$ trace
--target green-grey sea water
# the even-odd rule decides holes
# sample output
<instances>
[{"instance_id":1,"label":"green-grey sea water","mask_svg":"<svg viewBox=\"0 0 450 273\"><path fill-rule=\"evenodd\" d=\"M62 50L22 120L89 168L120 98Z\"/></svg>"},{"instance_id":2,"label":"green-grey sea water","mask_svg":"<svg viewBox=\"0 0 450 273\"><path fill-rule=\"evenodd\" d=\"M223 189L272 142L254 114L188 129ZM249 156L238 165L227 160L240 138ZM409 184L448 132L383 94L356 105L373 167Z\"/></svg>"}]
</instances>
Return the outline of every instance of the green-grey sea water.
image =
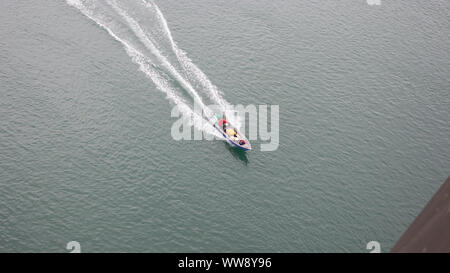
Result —
<instances>
[{"instance_id":1,"label":"green-grey sea water","mask_svg":"<svg viewBox=\"0 0 450 273\"><path fill-rule=\"evenodd\" d=\"M101 20L121 38L126 38L151 60L155 60L138 35L130 29L133 24L104 1L85 1L85 12L76 5L84 1L48 1L0 0L0 252L65 252L68 241L78 241L83 252L365 252L367 241L379 241L383 252L388 251L450 173L450 5L447 0L425 1L381 0L381 5L368 5L366 0L324 1L288 0L227 0L155 1L168 24L175 43L220 91L221 97L231 104L280 105L280 143L277 150L268 153L260 150L261 141L252 141L253 150L245 153L233 149L223 141L174 141L171 136L173 98L161 90L119 41L93 19ZM158 14L140 1L125 0L115 3L144 30L171 64L180 69ZM193 98L180 81L166 70L158 58L148 71L165 75L179 98L191 103ZM207 103L211 98L194 85Z\"/></svg>"}]
</instances>

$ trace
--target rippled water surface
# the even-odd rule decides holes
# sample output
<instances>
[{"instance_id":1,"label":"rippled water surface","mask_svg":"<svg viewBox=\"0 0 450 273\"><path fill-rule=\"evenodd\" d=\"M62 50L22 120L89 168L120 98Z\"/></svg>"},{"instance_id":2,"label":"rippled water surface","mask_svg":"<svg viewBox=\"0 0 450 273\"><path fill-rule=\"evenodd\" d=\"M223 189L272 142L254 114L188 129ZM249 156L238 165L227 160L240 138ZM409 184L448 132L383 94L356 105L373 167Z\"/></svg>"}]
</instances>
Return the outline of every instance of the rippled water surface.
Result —
<instances>
[{"instance_id":1,"label":"rippled water surface","mask_svg":"<svg viewBox=\"0 0 450 273\"><path fill-rule=\"evenodd\" d=\"M34 1L0 1L0 252L66 252L67 241L78 241L85 252L366 252L366 243L373 240L380 241L382 251L388 251L450 173L450 5L447 0L427 1L382 0L379 6L369 6L365 0L325 1L288 0L282 1L221 0L161 1L102 0ZM280 143L277 151L261 152L260 141L252 141L254 150L243 154L222 141L174 141L171 136L171 107L178 105L188 113L196 96L206 104L270 104L280 106Z\"/></svg>"}]
</instances>

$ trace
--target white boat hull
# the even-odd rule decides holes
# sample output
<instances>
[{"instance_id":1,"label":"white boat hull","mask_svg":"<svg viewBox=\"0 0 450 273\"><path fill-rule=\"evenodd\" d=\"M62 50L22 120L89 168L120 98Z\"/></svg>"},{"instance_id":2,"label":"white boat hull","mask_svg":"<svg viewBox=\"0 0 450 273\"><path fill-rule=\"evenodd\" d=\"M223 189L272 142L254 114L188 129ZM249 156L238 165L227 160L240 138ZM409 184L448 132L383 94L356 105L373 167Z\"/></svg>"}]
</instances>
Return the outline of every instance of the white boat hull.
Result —
<instances>
[{"instance_id":1,"label":"white boat hull","mask_svg":"<svg viewBox=\"0 0 450 273\"><path fill-rule=\"evenodd\" d=\"M237 133L237 137L230 136L223 130L222 126L220 126L216 123L215 122L214 126L221 134L227 141L229 143L233 146L234 146L245 151L251 150L251 145L247 138L241 134L233 127L233 128ZM242 140L246 143L242 145L241 146L240 142Z\"/></svg>"}]
</instances>

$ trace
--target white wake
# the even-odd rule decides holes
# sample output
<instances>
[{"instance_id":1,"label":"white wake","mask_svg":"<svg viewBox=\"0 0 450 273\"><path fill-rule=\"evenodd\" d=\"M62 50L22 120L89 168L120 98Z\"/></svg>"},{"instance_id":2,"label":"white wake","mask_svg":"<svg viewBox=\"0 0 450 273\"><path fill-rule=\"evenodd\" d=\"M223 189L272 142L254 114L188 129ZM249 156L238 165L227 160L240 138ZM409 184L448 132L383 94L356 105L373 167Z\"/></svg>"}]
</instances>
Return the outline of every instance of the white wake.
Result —
<instances>
[{"instance_id":1,"label":"white wake","mask_svg":"<svg viewBox=\"0 0 450 273\"><path fill-rule=\"evenodd\" d=\"M191 99L200 106L208 118L214 118L214 112L205 105L201 93L207 94L208 98L220 107L220 111L229 112L230 106L217 88L208 78L177 45L173 38L167 22L158 6L152 1L100 0L65 0L70 5L77 8L80 12L103 28L116 40L122 44L126 52L146 76L151 79L158 89L165 93L168 100L179 107L180 112L187 116L191 116L192 125L197 129L209 134L220 137L209 121L205 120L200 114L195 112L188 102L189 97L183 95L183 89L189 94ZM236 127L240 126L239 120L232 120Z\"/></svg>"}]
</instances>

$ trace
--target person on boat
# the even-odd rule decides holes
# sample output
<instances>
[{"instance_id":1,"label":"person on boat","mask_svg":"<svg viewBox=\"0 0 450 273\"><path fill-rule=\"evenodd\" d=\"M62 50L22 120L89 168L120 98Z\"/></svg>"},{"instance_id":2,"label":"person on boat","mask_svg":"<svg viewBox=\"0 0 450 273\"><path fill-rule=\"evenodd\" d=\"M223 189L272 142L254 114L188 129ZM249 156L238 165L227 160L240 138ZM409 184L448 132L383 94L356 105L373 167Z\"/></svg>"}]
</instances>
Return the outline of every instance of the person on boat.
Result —
<instances>
[{"instance_id":1,"label":"person on boat","mask_svg":"<svg viewBox=\"0 0 450 273\"><path fill-rule=\"evenodd\" d=\"M224 131L226 130L227 121L223 118L222 118L218 121L218 124L220 127L221 125Z\"/></svg>"},{"instance_id":2,"label":"person on boat","mask_svg":"<svg viewBox=\"0 0 450 273\"><path fill-rule=\"evenodd\" d=\"M236 131L235 131L232 129L226 129L227 136L228 134L231 138L231 136L236 136Z\"/></svg>"}]
</instances>

